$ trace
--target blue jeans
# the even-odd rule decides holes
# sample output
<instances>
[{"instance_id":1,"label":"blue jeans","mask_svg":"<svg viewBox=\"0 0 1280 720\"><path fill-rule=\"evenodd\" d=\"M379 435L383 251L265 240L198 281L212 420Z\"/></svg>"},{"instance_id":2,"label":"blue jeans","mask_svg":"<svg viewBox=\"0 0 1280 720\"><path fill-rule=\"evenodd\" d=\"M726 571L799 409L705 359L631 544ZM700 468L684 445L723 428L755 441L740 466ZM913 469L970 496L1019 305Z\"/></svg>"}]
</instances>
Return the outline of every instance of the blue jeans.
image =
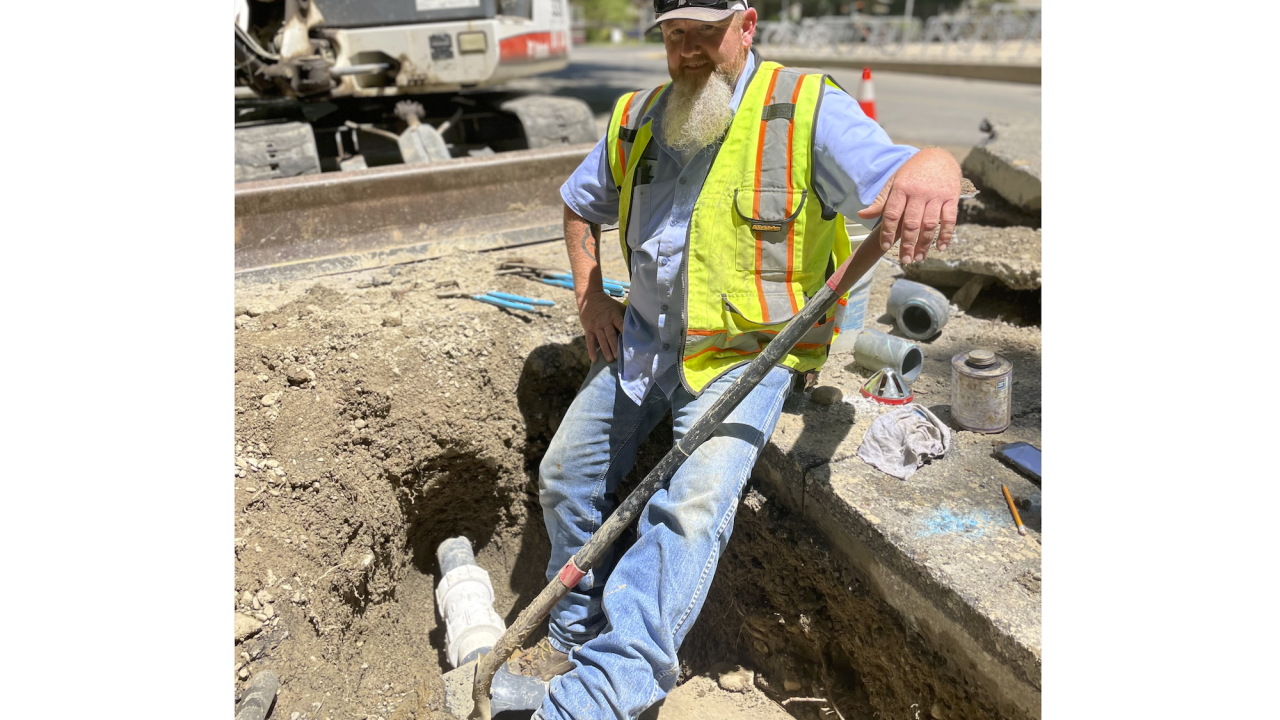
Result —
<instances>
[{"instance_id":1,"label":"blue jeans","mask_svg":"<svg viewBox=\"0 0 1280 720\"><path fill-rule=\"evenodd\" d=\"M575 669L551 680L548 696L534 717L544 719L634 718L673 689L679 673L678 649L702 607L718 561L728 541L739 497L759 452L774 429L790 385L791 371L776 366L649 501L638 521L638 539L619 560L611 550L552 611L549 632L551 643L570 655ZM707 386L697 399L681 386L670 400L655 385L639 407L619 387L617 363L596 362L557 431L540 466L540 497L552 549L546 576L550 582L567 560L580 549L613 509L617 484L633 467L639 445L670 409L677 442L746 367L737 368Z\"/></svg>"}]
</instances>

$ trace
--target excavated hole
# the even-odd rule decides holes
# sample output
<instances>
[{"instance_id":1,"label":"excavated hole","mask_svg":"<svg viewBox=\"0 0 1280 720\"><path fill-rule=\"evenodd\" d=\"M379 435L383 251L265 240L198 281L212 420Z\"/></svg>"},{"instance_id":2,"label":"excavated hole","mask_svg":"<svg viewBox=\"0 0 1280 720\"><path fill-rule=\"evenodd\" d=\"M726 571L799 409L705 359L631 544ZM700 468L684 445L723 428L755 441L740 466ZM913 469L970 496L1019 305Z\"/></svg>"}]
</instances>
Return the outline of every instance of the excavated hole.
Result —
<instances>
[{"instance_id":1,"label":"excavated hole","mask_svg":"<svg viewBox=\"0 0 1280 720\"><path fill-rule=\"evenodd\" d=\"M825 697L830 703L794 703L785 708L793 717L815 720L837 717L827 709L832 702L845 718L910 718L937 705L948 718L984 718L998 715L992 704L869 589L865 579L831 548L826 539L772 498L766 487L753 478L738 509L734 532L701 614L681 649L681 682L701 673L715 674L739 664L757 671L756 686L778 702L790 697ZM404 476L390 479L400 496L411 560L400 585L417 587L415 595L424 606L413 610L414 615L431 613L436 626L428 635L441 673L450 669L445 655L445 631L425 587L434 588L441 578L434 551L443 539L463 533L473 541L479 565L490 573L496 592L495 608L508 625L544 586L549 547L537 498L537 467L544 451L587 370L579 349L548 344L527 357L516 396L527 432L523 467L500 466L460 451L438 457ZM636 467L619 487L619 500L625 497L672 443L670 421L661 424L640 449ZM523 486L502 485L489 480L502 475L524 477ZM632 529L619 540L622 551L635 540Z\"/></svg>"}]
</instances>

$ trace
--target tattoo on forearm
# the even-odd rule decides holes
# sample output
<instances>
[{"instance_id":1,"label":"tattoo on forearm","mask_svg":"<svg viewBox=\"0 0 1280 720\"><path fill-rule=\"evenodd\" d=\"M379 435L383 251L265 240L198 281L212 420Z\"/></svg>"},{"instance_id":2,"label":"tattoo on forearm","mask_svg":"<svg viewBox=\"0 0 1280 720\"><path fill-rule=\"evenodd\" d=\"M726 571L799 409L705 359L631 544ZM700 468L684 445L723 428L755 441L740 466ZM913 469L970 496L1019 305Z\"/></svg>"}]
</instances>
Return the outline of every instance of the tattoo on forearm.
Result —
<instances>
[{"instance_id":1,"label":"tattoo on forearm","mask_svg":"<svg viewBox=\"0 0 1280 720\"><path fill-rule=\"evenodd\" d=\"M600 224L589 223L583 235L581 241L581 246L584 252L594 261L599 265L599 260L598 256L599 252Z\"/></svg>"}]
</instances>

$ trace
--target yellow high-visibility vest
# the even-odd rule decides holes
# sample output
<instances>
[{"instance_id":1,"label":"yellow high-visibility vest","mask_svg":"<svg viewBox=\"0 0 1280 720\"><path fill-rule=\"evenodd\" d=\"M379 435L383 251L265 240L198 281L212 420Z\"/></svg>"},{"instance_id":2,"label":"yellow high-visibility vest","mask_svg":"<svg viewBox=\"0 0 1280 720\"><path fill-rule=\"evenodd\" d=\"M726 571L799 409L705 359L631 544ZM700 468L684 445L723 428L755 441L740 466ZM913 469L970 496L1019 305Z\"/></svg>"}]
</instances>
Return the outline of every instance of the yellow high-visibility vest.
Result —
<instances>
[{"instance_id":1,"label":"yellow high-visibility vest","mask_svg":"<svg viewBox=\"0 0 1280 720\"><path fill-rule=\"evenodd\" d=\"M824 82L835 83L822 74L805 74L772 62L758 63L697 199L689 227L683 267L685 294L680 378L694 395L729 369L751 361L821 286L851 251L843 215L822 206L813 189L811 156L814 130ZM624 259L631 261L627 235L635 185L646 180L638 177L639 162L652 138L652 118L647 114L668 85L624 95L615 105L607 135L608 162L619 193L619 231ZM823 366L833 334L835 307L809 331L780 363L802 373Z\"/></svg>"}]
</instances>

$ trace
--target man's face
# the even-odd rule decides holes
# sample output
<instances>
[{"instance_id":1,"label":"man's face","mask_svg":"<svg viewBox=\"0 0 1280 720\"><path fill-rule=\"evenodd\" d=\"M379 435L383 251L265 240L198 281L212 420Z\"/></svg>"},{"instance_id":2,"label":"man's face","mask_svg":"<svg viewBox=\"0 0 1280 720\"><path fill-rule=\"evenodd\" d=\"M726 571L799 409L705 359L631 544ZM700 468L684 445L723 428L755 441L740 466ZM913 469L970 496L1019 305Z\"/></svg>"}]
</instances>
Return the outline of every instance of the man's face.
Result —
<instances>
[{"instance_id":1,"label":"man's face","mask_svg":"<svg viewBox=\"0 0 1280 720\"><path fill-rule=\"evenodd\" d=\"M742 13L734 15L718 23L683 19L663 21L661 27L668 60L669 73L673 81L693 81L700 86L715 69L735 66L745 55L752 42L757 16L755 8L749 8ZM734 20L738 16L742 17L740 23Z\"/></svg>"}]
</instances>

